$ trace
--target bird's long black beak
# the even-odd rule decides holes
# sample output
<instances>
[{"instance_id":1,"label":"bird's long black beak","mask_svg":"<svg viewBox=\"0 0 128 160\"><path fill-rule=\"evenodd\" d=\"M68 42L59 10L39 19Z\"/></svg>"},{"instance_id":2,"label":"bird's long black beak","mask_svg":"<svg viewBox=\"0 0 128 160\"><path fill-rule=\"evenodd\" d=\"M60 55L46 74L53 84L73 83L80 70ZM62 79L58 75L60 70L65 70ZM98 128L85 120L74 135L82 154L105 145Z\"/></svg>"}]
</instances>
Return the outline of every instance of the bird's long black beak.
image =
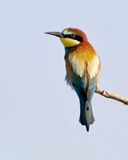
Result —
<instances>
[{"instance_id":1,"label":"bird's long black beak","mask_svg":"<svg viewBox=\"0 0 128 160\"><path fill-rule=\"evenodd\" d=\"M53 35L58 37L61 38L63 37L63 34L60 32L45 32L45 34Z\"/></svg>"}]
</instances>

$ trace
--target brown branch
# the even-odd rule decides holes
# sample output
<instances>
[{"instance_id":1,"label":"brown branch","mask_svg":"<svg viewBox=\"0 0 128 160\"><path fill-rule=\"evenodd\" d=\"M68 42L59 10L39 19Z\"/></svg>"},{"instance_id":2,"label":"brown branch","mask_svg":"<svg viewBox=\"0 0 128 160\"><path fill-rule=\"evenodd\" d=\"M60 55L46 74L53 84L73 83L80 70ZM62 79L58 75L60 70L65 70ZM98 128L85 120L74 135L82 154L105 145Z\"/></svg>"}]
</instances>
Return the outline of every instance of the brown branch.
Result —
<instances>
[{"instance_id":1,"label":"brown branch","mask_svg":"<svg viewBox=\"0 0 128 160\"><path fill-rule=\"evenodd\" d=\"M113 99L120 102L126 104L124 105L128 105L128 98L125 98L116 94L108 93L107 91L101 90L98 88L94 91L97 93L107 98Z\"/></svg>"}]
</instances>

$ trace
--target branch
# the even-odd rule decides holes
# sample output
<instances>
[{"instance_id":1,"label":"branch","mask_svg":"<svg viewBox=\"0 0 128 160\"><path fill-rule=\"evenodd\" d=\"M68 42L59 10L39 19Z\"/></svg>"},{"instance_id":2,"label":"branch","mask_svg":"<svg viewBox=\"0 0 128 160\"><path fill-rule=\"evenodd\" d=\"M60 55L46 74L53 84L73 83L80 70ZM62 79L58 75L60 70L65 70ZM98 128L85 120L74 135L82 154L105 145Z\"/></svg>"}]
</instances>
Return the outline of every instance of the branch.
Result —
<instances>
[{"instance_id":1,"label":"branch","mask_svg":"<svg viewBox=\"0 0 128 160\"><path fill-rule=\"evenodd\" d=\"M125 98L116 94L108 93L107 91L101 90L98 88L94 91L97 93L107 98L113 99L120 102L126 104L124 105L128 105L128 98Z\"/></svg>"}]
</instances>

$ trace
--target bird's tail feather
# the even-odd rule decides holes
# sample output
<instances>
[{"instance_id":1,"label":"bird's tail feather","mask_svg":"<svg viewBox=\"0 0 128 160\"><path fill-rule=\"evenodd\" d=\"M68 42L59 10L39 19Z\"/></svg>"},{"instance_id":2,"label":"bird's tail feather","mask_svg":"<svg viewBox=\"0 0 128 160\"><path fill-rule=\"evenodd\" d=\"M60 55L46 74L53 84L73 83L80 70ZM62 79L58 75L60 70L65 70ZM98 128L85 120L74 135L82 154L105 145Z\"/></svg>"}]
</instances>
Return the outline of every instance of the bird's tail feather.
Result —
<instances>
[{"instance_id":1,"label":"bird's tail feather","mask_svg":"<svg viewBox=\"0 0 128 160\"><path fill-rule=\"evenodd\" d=\"M87 131L89 131L89 127L91 123L92 125L95 120L93 114L91 103L91 102L86 101L86 103L82 104L84 103L80 103L80 119L79 120L81 124L86 126Z\"/></svg>"}]
</instances>

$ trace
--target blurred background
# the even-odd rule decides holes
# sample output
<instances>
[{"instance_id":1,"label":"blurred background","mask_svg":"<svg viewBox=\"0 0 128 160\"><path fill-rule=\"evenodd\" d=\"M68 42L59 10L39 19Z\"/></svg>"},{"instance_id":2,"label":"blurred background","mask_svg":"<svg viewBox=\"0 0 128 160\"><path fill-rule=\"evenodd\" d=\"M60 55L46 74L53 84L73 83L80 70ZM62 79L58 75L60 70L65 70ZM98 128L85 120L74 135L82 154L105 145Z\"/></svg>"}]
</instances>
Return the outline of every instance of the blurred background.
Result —
<instances>
[{"instance_id":1,"label":"blurred background","mask_svg":"<svg viewBox=\"0 0 128 160\"><path fill-rule=\"evenodd\" d=\"M116 101L107 99L97 94L93 98L93 110L95 118L95 122L90 128L90 132L87 133L85 127L80 125L78 121L79 117L79 101L74 91L64 82L65 76L64 49L58 38L43 34L47 31L61 31L67 27L77 27L83 30L87 35L89 40L97 51L101 58L102 66L101 78L99 84L100 88L128 97L128 76L127 72L128 48L128 2L125 0L106 0L97 0L93 1L81 0L77 1L69 0L62 1L56 0L52 1L48 0L23 0L21 1L11 0L0 1L0 160L61 160L76 160L80 159L99 160L113 160L128 159L127 151L128 145L128 107Z\"/></svg>"}]
</instances>

